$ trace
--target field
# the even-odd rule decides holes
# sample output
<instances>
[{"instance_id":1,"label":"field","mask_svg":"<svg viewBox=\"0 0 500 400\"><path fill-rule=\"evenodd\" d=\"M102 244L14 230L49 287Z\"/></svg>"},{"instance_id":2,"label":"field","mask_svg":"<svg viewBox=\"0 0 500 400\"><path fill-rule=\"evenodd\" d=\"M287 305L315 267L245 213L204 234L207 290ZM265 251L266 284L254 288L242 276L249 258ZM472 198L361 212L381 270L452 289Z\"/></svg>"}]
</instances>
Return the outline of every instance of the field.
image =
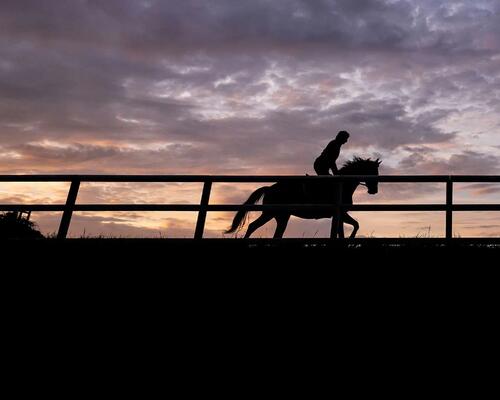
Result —
<instances>
[{"instance_id":1,"label":"field","mask_svg":"<svg viewBox=\"0 0 500 400\"><path fill-rule=\"evenodd\" d=\"M294 266L307 270L315 269L344 270L349 267L361 268L374 267L428 268L431 264L437 267L452 266L457 267L465 262L472 262L471 266L479 267L496 265L490 258L500 255L500 239L434 239L430 238L394 239L369 238L350 240L310 239L204 239L200 240L186 239L120 239L83 238L79 239L67 239L5 240L0 243L4 249L15 256L8 263L25 263L26 265L73 266L84 264L91 268L98 266L106 267L175 268L188 265L203 266L209 268L253 266L260 268L266 265L274 267Z\"/></svg>"},{"instance_id":2,"label":"field","mask_svg":"<svg viewBox=\"0 0 500 400\"><path fill-rule=\"evenodd\" d=\"M418 331L414 321L420 321L431 328L446 323L450 318L488 321L491 308L498 303L498 256L500 252L500 240L443 239L360 239L353 241L308 240L298 239L271 240L259 239L252 240L122 239L44 239L40 240L3 240L0 244L4 259L1 270L9 308L21 318L30 310L37 310L37 316L57 309L62 321L77 315L106 324L118 315L125 321L134 319L139 322L130 329L140 330L146 323L165 324L170 327L189 326L191 334L203 332L214 324L233 331L235 322L242 332L249 332L253 323L265 332L268 326L279 325L284 317L291 323L301 321L300 332L308 331L313 324L321 324L321 335L333 334L328 326L333 323L360 339L380 324L401 329L401 321L409 331ZM466 329L475 329L475 321Z\"/></svg>"}]
</instances>

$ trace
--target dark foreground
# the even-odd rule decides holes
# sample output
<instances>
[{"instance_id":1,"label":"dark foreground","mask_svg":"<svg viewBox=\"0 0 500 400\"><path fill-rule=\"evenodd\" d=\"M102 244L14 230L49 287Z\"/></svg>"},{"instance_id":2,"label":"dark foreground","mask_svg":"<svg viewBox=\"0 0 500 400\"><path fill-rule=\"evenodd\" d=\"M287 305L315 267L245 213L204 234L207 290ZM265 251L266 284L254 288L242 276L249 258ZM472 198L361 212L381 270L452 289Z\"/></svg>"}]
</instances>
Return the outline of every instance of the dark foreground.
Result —
<instances>
[{"instance_id":1,"label":"dark foreground","mask_svg":"<svg viewBox=\"0 0 500 400\"><path fill-rule=\"evenodd\" d=\"M6 258L4 265L80 267L84 266L88 268L107 267L175 270L180 267L237 268L252 266L277 268L298 266L306 271L315 270L342 270L347 268L382 267L413 268L426 268L431 265L442 268L446 266L458 267L466 263L471 267L479 268L496 267L497 263L495 259L500 255L500 239L370 239L349 240L307 239L249 239L205 239L201 240L183 239L126 239L8 240L0 242L2 253L14 256Z\"/></svg>"},{"instance_id":2,"label":"dark foreground","mask_svg":"<svg viewBox=\"0 0 500 400\"><path fill-rule=\"evenodd\" d=\"M175 347L177 343L189 342L186 348L218 350L229 344L231 351L244 347L253 352L252 343L262 341L273 347L295 334L294 342L286 345L286 352L293 358L298 342L309 347L322 343L314 353L322 354L333 345L336 353L352 340L356 343L349 350L365 345L373 349L380 348L383 354L375 359L384 359L388 343L405 343L411 347L427 342L450 343L454 352L458 346L449 341L458 333L477 332L491 332L488 323L494 323L498 301L500 240L410 240L362 239L354 241L304 240L178 240L76 239L68 240L5 241L0 243L2 256L1 271L5 306L16 318L5 326L23 326L22 331L30 335L45 326L59 326L65 336L69 329L84 333L84 340L78 340L78 346L92 336L99 337L105 329L111 329L110 344L125 333L147 334L139 343L149 343L151 335L161 335L161 341ZM447 333L438 340L441 328ZM121 351L136 339L130 339ZM457 355L462 356L463 342Z\"/></svg>"},{"instance_id":3,"label":"dark foreground","mask_svg":"<svg viewBox=\"0 0 500 400\"><path fill-rule=\"evenodd\" d=\"M412 301L431 303L435 295L456 301L459 297L478 298L494 296L487 304L497 304L496 294L500 285L500 239L454 239L450 241L438 239L362 239L341 241L290 239L277 240L209 239L198 241L187 239L72 239L64 240L50 239L26 241L1 241L3 258L1 273L15 275L24 292L36 292L42 290L45 294L58 293L58 302L76 294L87 301L104 296L120 298L138 298L161 297L153 304L163 304L165 295L178 306L192 300L198 304L218 298L227 305L239 297L251 302L264 302L271 297L291 301L298 298L308 302L313 298L316 305L331 304L333 296L345 306L359 302L370 302L385 297L394 305L402 298L410 297Z\"/></svg>"}]
</instances>

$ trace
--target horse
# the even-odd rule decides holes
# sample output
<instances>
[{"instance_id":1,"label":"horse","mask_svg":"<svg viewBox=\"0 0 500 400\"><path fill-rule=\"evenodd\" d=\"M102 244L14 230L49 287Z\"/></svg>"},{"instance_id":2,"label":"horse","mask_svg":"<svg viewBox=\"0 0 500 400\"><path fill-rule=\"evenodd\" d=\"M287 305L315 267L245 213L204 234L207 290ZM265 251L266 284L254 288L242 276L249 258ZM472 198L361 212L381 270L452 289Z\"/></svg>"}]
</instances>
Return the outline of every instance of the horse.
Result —
<instances>
[{"instance_id":1,"label":"horse","mask_svg":"<svg viewBox=\"0 0 500 400\"><path fill-rule=\"evenodd\" d=\"M339 182L332 179L306 179L298 181L282 181L269 186L262 187L254 191L242 205L256 204L262 197L263 205L290 204L298 205L307 204L336 204L339 194L340 186ZM260 216L248 226L244 238L249 238L253 232L274 218L277 224L273 238L282 238L291 215L306 219L334 218L336 214L334 206L327 209L323 208L274 210L264 210ZM378 170L381 163L379 159L374 160L356 157L345 163L339 171L339 175L359 175L378 176ZM352 195L360 184L367 187L368 194L375 195L378 191L378 180L368 178L362 181L358 178L354 177L342 182L342 204L353 205ZM228 234L236 232L244 227L248 210L242 209L237 212L229 229L224 232ZM339 231L340 237L344 238L343 223L351 224L353 228L350 238L354 238L359 228L359 223L346 212L342 211Z\"/></svg>"}]
</instances>

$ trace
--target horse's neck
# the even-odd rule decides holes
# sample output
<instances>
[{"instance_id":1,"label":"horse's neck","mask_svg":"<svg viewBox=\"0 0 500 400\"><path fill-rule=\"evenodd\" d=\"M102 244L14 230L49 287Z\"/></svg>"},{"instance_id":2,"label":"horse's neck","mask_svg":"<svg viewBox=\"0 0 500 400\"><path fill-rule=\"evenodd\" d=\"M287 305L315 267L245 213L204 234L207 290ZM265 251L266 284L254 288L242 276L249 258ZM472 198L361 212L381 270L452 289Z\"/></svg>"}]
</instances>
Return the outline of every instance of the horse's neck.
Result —
<instances>
[{"instance_id":1,"label":"horse's neck","mask_svg":"<svg viewBox=\"0 0 500 400\"><path fill-rule=\"evenodd\" d=\"M343 189L343 199L352 202L352 197L354 192L361 182L357 181L346 181L348 182L344 182L342 189Z\"/></svg>"},{"instance_id":2,"label":"horse's neck","mask_svg":"<svg viewBox=\"0 0 500 400\"><path fill-rule=\"evenodd\" d=\"M349 197L348 198L348 199L352 199L353 194L357 187L359 186L360 182L356 180L349 180L344 183L343 187L344 195ZM348 169L342 169L339 171L340 175L343 175L348 177L350 175L360 175L356 170L351 167L346 168Z\"/></svg>"}]
</instances>

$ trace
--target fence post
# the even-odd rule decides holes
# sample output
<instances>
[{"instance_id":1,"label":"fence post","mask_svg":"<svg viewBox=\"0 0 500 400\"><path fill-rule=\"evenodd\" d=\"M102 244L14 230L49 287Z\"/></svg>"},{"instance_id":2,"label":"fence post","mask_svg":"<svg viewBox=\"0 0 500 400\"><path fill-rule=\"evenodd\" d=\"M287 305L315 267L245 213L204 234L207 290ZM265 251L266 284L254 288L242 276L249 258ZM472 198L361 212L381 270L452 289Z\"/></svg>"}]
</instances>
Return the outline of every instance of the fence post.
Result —
<instances>
[{"instance_id":1,"label":"fence post","mask_svg":"<svg viewBox=\"0 0 500 400\"><path fill-rule=\"evenodd\" d=\"M335 201L335 206L333 218L331 227L331 231L330 238L335 239L339 237L342 238L344 237L343 227L343 223L341 220L341 209L340 205L342 204L342 185L343 187L342 181L335 184L338 189L337 194Z\"/></svg>"},{"instance_id":2,"label":"fence post","mask_svg":"<svg viewBox=\"0 0 500 400\"><path fill-rule=\"evenodd\" d=\"M446 182L446 239L452 239L453 231L452 232L453 216L453 183L451 175Z\"/></svg>"},{"instance_id":3,"label":"fence post","mask_svg":"<svg viewBox=\"0 0 500 400\"><path fill-rule=\"evenodd\" d=\"M195 239L202 239L205 225L207 211L207 207L209 203L210 196L212 183L210 180L206 180L204 183L201 201L198 216L195 233Z\"/></svg>"},{"instance_id":4,"label":"fence post","mask_svg":"<svg viewBox=\"0 0 500 400\"><path fill-rule=\"evenodd\" d=\"M59 239L65 239L67 235L74 207L78 193L80 185L80 180L73 180L70 187L67 198L63 215L61 220L57 237Z\"/></svg>"}]
</instances>

